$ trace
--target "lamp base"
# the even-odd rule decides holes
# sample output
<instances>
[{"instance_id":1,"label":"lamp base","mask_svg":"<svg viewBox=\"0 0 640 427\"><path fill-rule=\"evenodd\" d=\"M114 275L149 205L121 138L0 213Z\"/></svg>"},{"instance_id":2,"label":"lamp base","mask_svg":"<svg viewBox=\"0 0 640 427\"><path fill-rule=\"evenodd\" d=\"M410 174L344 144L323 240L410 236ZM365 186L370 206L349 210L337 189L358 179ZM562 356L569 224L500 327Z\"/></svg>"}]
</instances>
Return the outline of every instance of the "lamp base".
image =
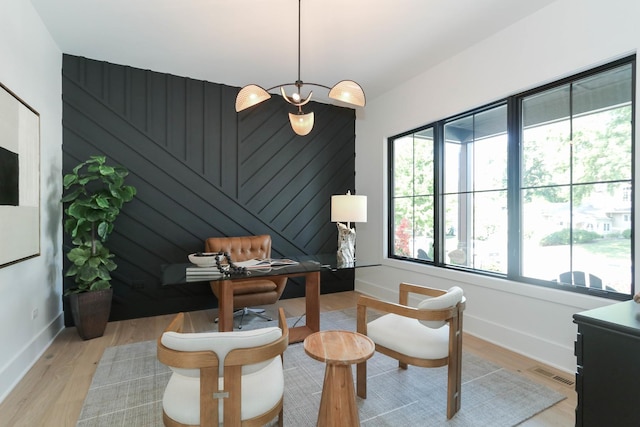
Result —
<instances>
[{"instance_id":1,"label":"lamp base","mask_svg":"<svg viewBox=\"0 0 640 427\"><path fill-rule=\"evenodd\" d=\"M356 233L354 228L350 228L342 223L338 222L336 223L338 230L338 240L337 261L338 267L349 267L354 266L355 260L355 245Z\"/></svg>"}]
</instances>

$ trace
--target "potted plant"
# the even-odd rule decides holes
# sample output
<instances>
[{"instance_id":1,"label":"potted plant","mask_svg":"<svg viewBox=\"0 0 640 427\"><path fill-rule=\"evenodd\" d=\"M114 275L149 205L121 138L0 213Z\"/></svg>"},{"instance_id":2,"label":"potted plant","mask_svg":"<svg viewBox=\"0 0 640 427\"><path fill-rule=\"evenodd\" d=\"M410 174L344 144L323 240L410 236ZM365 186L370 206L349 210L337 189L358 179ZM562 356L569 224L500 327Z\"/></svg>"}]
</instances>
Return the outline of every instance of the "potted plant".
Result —
<instances>
[{"instance_id":1,"label":"potted plant","mask_svg":"<svg viewBox=\"0 0 640 427\"><path fill-rule=\"evenodd\" d=\"M128 172L123 166L107 166L105 156L93 156L75 167L72 173L66 174L63 179L64 194L61 200L65 207L65 216L64 229L70 236L74 247L68 252L67 257L71 264L66 273L66 277L73 277L76 286L64 291L69 298L73 319L79 334L84 340L103 336L110 313L112 293L110 272L116 269L117 265L113 260L114 255L103 244L113 230L115 221L124 203L131 201L136 193L135 187L123 184Z\"/></svg>"}]
</instances>

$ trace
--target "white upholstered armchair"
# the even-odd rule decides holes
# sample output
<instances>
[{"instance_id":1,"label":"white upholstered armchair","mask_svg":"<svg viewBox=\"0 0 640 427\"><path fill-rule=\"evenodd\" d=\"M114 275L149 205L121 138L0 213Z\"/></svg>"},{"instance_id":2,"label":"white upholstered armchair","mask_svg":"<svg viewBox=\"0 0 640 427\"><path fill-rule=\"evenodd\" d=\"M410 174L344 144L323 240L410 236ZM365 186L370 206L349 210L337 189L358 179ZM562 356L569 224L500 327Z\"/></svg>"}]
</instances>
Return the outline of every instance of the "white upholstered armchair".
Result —
<instances>
[{"instance_id":1,"label":"white upholstered armchair","mask_svg":"<svg viewBox=\"0 0 640 427\"><path fill-rule=\"evenodd\" d=\"M173 370L163 397L163 419L165 426L210 426L222 424L226 426L262 426L278 416L279 427L283 425L283 409L284 378L282 364L282 355L288 346L288 329L282 307L279 311L279 327L271 327L253 330L226 332L182 333L183 313L178 314L158 340L158 359Z\"/></svg>"},{"instance_id":2,"label":"white upholstered armchair","mask_svg":"<svg viewBox=\"0 0 640 427\"><path fill-rule=\"evenodd\" d=\"M399 304L382 301L365 296L360 296L357 305L357 331L369 337L374 341L377 351L398 360L400 368L407 369L407 364L422 367L438 367L448 365L447 404L447 418L451 419L460 408L461 388L462 314L465 307L465 300L462 289L455 286L446 291L407 283L400 283ZM357 395L366 399L366 382L367 368L366 361L357 365ZM408 293L416 293L427 297L415 307L408 306ZM369 323L367 318L367 308L387 313Z\"/></svg>"}]
</instances>

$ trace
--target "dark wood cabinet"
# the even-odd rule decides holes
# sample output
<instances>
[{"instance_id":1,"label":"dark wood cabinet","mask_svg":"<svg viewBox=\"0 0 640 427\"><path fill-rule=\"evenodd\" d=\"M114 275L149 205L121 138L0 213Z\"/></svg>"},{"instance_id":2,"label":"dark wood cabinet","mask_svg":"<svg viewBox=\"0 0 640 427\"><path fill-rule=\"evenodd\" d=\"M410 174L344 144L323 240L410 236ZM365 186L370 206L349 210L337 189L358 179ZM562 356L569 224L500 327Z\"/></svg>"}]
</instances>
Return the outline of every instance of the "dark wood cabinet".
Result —
<instances>
[{"instance_id":1,"label":"dark wood cabinet","mask_svg":"<svg viewBox=\"0 0 640 427\"><path fill-rule=\"evenodd\" d=\"M640 401L640 305L632 301L628 301L575 314L573 318L578 327L577 339L575 343L575 354L577 358L576 389L577 393L576 426L614 426L619 427L640 425L640 411L637 406Z\"/></svg>"}]
</instances>

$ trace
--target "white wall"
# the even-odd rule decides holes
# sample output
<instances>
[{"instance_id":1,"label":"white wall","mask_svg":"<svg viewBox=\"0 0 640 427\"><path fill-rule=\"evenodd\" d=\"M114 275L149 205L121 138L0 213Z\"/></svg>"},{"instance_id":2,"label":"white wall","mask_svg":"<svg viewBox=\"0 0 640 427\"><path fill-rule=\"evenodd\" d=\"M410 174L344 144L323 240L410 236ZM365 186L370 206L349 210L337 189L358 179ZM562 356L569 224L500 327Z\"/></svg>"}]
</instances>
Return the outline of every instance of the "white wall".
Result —
<instances>
[{"instance_id":1,"label":"white wall","mask_svg":"<svg viewBox=\"0 0 640 427\"><path fill-rule=\"evenodd\" d=\"M468 300L464 328L467 332L570 372L575 371L575 358L573 354L576 326L571 322L574 313L611 303L603 299L506 281L386 259L386 228L387 184L386 138L417 127L488 103L636 52L640 42L640 3L636 0L558 0L547 7L425 72L411 81L369 102L356 123L356 192L368 196L368 223L358 225L358 257L362 259L380 259L382 267L356 270L356 290L382 298L396 300L398 282L407 281L447 288L458 283L465 291Z\"/></svg>"},{"instance_id":2,"label":"white wall","mask_svg":"<svg viewBox=\"0 0 640 427\"><path fill-rule=\"evenodd\" d=\"M62 239L60 198L62 185L61 171L62 159L62 125L61 77L62 55L28 0L3 0L0 30L0 82L40 113L40 201L41 205L40 230L41 255L0 269L0 360L0 402L4 398L48 346L55 336L63 327L61 293ZM37 316L32 320L33 311L37 309Z\"/></svg>"}]
</instances>

